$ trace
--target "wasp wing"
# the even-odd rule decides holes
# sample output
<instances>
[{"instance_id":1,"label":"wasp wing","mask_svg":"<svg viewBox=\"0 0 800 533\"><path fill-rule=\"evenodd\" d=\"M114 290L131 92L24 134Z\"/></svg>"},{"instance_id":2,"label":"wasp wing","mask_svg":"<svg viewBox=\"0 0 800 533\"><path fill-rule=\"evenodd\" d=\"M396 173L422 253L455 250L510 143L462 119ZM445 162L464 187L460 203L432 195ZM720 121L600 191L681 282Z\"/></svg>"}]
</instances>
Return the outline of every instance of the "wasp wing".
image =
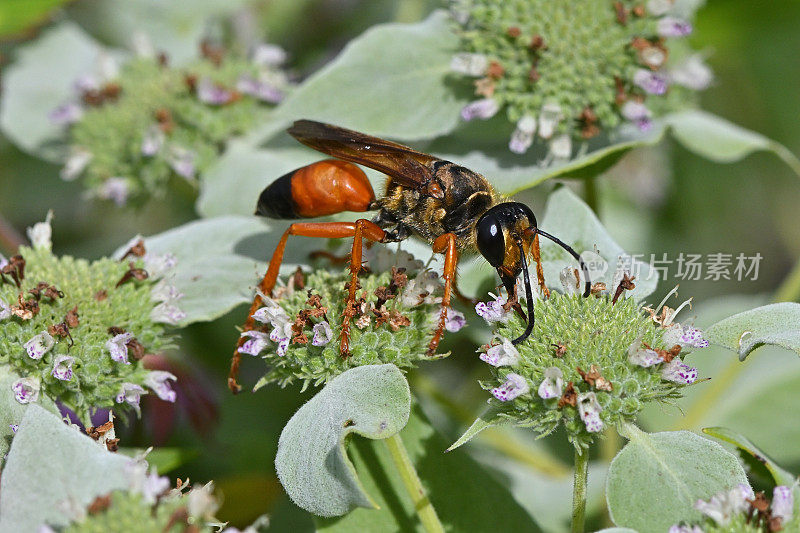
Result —
<instances>
[{"instance_id":1,"label":"wasp wing","mask_svg":"<svg viewBox=\"0 0 800 533\"><path fill-rule=\"evenodd\" d=\"M403 145L336 126L309 120L298 120L286 131L300 142L318 151L343 160L363 165L386 174L399 184L413 188L418 188L429 183L434 173L433 163L442 160Z\"/></svg>"}]
</instances>

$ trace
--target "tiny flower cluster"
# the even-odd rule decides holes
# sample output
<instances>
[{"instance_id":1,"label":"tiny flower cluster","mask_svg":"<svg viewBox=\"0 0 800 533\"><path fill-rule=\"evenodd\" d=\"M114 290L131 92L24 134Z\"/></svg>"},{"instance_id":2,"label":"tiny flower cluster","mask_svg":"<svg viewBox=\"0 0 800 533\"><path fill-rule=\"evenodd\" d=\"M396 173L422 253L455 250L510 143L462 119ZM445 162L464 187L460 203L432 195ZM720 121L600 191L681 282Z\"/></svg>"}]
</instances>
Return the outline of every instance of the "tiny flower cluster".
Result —
<instances>
[{"instance_id":1,"label":"tiny flower cluster","mask_svg":"<svg viewBox=\"0 0 800 533\"><path fill-rule=\"evenodd\" d=\"M185 315L174 305L181 296L173 288L167 289L167 274L175 259L145 253L143 244L138 239L121 260L101 259L92 263L67 256L57 257L51 253L49 233L43 238L33 238L33 248L21 248L18 255L8 259L0 256L0 365L7 365L21 376L11 386L16 400L22 404L37 402L41 393L73 410L88 424L91 410L118 405L138 411L140 398L148 389L164 400L175 401L175 394L170 385L175 376L164 371L147 371L140 362L145 354L165 347L172 340L165 334L165 324L174 324Z\"/></svg>"},{"instance_id":2,"label":"tiny flower cluster","mask_svg":"<svg viewBox=\"0 0 800 533\"><path fill-rule=\"evenodd\" d=\"M781 531L795 531L800 525L794 514L794 487L780 485L773 488L771 503L763 492L755 493L748 485L740 484L731 489L714 495L708 501L698 500L693 507L702 514L705 520L699 524L679 524L671 526L668 533L699 533L734 532L771 533Z\"/></svg>"},{"instance_id":3,"label":"tiny flower cluster","mask_svg":"<svg viewBox=\"0 0 800 533\"><path fill-rule=\"evenodd\" d=\"M475 311L496 329L493 341L480 349L480 359L491 366L493 379L481 384L494 398L490 400L504 417L524 426L532 427L542 434L549 434L563 422L571 442L577 446L588 446L606 425L632 420L647 401L672 399L679 396L681 387L694 383L698 372L680 359L689 351L709 345L698 329L673 322L677 311L660 304L661 314L639 305L631 298L620 298L617 289L611 292L595 286L594 295L586 298L575 292L574 269L566 269L562 278L564 294L554 293L547 299L536 296L534 334L516 347L510 340L521 335L527 324L503 298L494 296L492 300L477 304ZM616 283L622 291L633 286L631 278L625 275Z\"/></svg>"},{"instance_id":4,"label":"tiny flower cluster","mask_svg":"<svg viewBox=\"0 0 800 533\"><path fill-rule=\"evenodd\" d=\"M691 23L674 15L674 0L636 0L616 1L574 0L555 2L547 0L515 0L504 2L489 0L460 0L453 3L451 11L460 28L462 51L453 57L451 70L473 79L477 99L462 109L463 120L487 119L504 109L516 128L510 138L509 150L521 154L528 150L537 137L550 145L544 162L571 159L573 140L587 140L626 121L644 132L651 128L654 112L685 105L686 90L703 90L711 84L712 74L699 55L690 55L678 61L670 59L669 40L689 35L692 29ZM671 86L678 86L674 98L663 98Z\"/></svg>"},{"instance_id":5,"label":"tiny flower cluster","mask_svg":"<svg viewBox=\"0 0 800 533\"><path fill-rule=\"evenodd\" d=\"M169 478L158 475L144 460L132 459L126 469L129 486L127 490L119 490L97 497L85 508L67 507L67 513L71 523L60 531L71 533L87 531L169 531L177 526L182 530L211 533L218 530L214 526L219 524L214 516L219 507L212 482L202 485L192 485L179 479L176 488L172 488ZM45 526L39 532L53 532L52 528Z\"/></svg>"},{"instance_id":6,"label":"tiny flower cluster","mask_svg":"<svg viewBox=\"0 0 800 533\"><path fill-rule=\"evenodd\" d=\"M285 59L284 51L270 44L255 47L248 60L205 42L201 48L202 57L190 66L171 68L165 55L156 55L150 46L139 46L137 56L121 66L110 56L102 56L94 73L85 75L75 81L75 100L63 104L50 113L50 120L66 127L70 152L61 171L61 178L70 181L83 175L91 195L123 205L130 200L143 200L147 195L162 195L171 177L176 176L194 183L199 173L213 162L226 141L250 128L271 106L281 101L290 86L287 77L280 67Z\"/></svg>"},{"instance_id":7,"label":"tiny flower cluster","mask_svg":"<svg viewBox=\"0 0 800 533\"><path fill-rule=\"evenodd\" d=\"M437 275L430 271L407 270L403 267L392 267L390 272L362 274L359 278L359 288L355 305L345 307L347 292L345 288L350 279L349 269L338 274L319 269L306 276L300 270L289 278L287 285L276 290L273 298L262 295L263 306L253 315L259 327L241 334L246 340L239 349L240 353L262 357L270 368L255 388L275 381L284 386L296 379L303 380L304 386L321 384L352 367L371 364L393 363L401 368L413 367L418 361L433 359L426 354L439 314L441 285ZM446 324L447 331L457 331L465 325L465 315L451 308ZM349 354L340 354L340 339L343 319L350 320L349 341Z\"/></svg>"}]
</instances>

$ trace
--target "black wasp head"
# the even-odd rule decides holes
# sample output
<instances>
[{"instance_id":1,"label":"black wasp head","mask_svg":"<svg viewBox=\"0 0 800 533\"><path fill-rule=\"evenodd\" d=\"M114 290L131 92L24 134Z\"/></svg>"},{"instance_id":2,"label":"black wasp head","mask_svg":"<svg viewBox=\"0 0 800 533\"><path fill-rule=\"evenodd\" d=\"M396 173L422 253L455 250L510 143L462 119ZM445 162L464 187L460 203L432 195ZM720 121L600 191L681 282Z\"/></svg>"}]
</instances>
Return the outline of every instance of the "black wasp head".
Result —
<instances>
[{"instance_id":1,"label":"black wasp head","mask_svg":"<svg viewBox=\"0 0 800 533\"><path fill-rule=\"evenodd\" d=\"M506 269L509 274L518 274L518 255L518 245L523 242L523 233L525 229L536 230L537 223L534 214L526 205L516 202L505 202L497 205L488 210L481 216L476 225L476 243L479 251L493 267Z\"/></svg>"}]
</instances>

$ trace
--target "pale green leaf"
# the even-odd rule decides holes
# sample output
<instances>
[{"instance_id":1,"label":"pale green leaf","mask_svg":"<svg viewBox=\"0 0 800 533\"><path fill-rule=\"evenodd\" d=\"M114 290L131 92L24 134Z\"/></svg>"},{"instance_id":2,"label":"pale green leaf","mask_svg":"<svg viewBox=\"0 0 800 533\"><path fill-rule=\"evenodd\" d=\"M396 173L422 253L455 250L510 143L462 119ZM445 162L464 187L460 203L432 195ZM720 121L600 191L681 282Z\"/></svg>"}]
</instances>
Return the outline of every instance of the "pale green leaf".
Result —
<instances>
[{"instance_id":1,"label":"pale green leaf","mask_svg":"<svg viewBox=\"0 0 800 533\"><path fill-rule=\"evenodd\" d=\"M592 283L604 282L610 291L615 272L619 264L625 264L629 257L621 246L614 241L592 210L579 198L567 188L561 188L549 196L544 215L539 224L541 229L557 237L574 248L577 253L582 255L586 252L593 252L595 245L602 260L588 264ZM544 274L549 285L560 289L559 280L559 272L566 267L578 268L577 262L563 249L547 239L541 238L541 245ZM628 294L640 301L655 290L658 280L658 274L646 263L634 259L627 268L636 275L635 289Z\"/></svg>"},{"instance_id":2,"label":"pale green leaf","mask_svg":"<svg viewBox=\"0 0 800 533\"><path fill-rule=\"evenodd\" d=\"M432 428L418 408L414 408L408 423L400 435L411 459L414 464L441 521L448 532L495 533L502 531L522 531L535 533L542 530L510 493L508 484L501 481L462 450L444 454L447 441ZM384 442L355 439L348 449L365 488L373 496L380 509L356 509L342 517L331 519L317 519L318 531L326 533L375 532L425 532Z\"/></svg>"},{"instance_id":3,"label":"pale green leaf","mask_svg":"<svg viewBox=\"0 0 800 533\"><path fill-rule=\"evenodd\" d=\"M800 161L784 146L758 133L748 130L719 117L700 110L690 110L670 115L665 118L672 131L673 136L688 149L711 160L725 163L738 161L755 151L766 150L775 153L800 176Z\"/></svg>"},{"instance_id":4,"label":"pale green leaf","mask_svg":"<svg viewBox=\"0 0 800 533\"><path fill-rule=\"evenodd\" d=\"M598 531L595 533L639 533L635 530L630 528L620 527L612 527L610 528L606 528Z\"/></svg>"},{"instance_id":5,"label":"pale green leaf","mask_svg":"<svg viewBox=\"0 0 800 533\"><path fill-rule=\"evenodd\" d=\"M767 344L780 346L800 354L800 304L788 302L783 302L764 306L737 314L723 320L709 327L706 333L706 337L710 342L722 346L739 354L739 359L743 361L754 349Z\"/></svg>"},{"instance_id":6,"label":"pale green leaf","mask_svg":"<svg viewBox=\"0 0 800 533\"><path fill-rule=\"evenodd\" d=\"M446 451L450 452L458 448L469 441L485 429L502 423L503 419L499 417L500 409L495 405L490 405L485 412L480 415L464 433L461 437L448 447Z\"/></svg>"},{"instance_id":7,"label":"pale green leaf","mask_svg":"<svg viewBox=\"0 0 800 533\"><path fill-rule=\"evenodd\" d=\"M181 325L218 318L239 304L252 302L255 287L266 270L265 259L270 257L288 222L270 221L254 217L230 216L195 221L145 239L145 245L148 253L162 254L171 253L177 258L177 265L168 280L184 295L177 304L187 315ZM290 246L285 255L284 272L291 271L297 262L307 260L307 252L297 247ZM123 247L116 251L117 257L124 252Z\"/></svg>"},{"instance_id":8,"label":"pale green leaf","mask_svg":"<svg viewBox=\"0 0 800 533\"><path fill-rule=\"evenodd\" d=\"M729 489L740 483L748 484L746 475L737 458L718 444L687 431L668 432L647 434L630 425L625 436L630 439L627 445L619 452L610 465L607 483L607 499L610 516L616 525L644 531L666 531L671 525L684 521L698 521L702 515L692 507L698 499L708 499L718 492Z\"/></svg>"},{"instance_id":9,"label":"pale green leaf","mask_svg":"<svg viewBox=\"0 0 800 533\"><path fill-rule=\"evenodd\" d=\"M375 507L374 501L365 491L345 450L347 436L354 434L373 439L385 439L395 434L407 424L411 399L408 385L401 371L392 364L356 367L345 372L331 381L316 395L299 409L282 430L275 463L277 473L286 492L297 505L314 514L321 516L339 516L357 507Z\"/></svg>"},{"instance_id":10,"label":"pale green leaf","mask_svg":"<svg viewBox=\"0 0 800 533\"><path fill-rule=\"evenodd\" d=\"M722 427L712 427L710 428L704 428L703 432L715 438L734 445L739 449L753 457L758 462L764 465L777 485L792 486L796 477L792 474L779 466L748 439L736 431Z\"/></svg>"},{"instance_id":11,"label":"pale green leaf","mask_svg":"<svg viewBox=\"0 0 800 533\"><path fill-rule=\"evenodd\" d=\"M7 463L2 473L2 497L0 501L0 531L36 531L44 521L53 526L63 526L69 523L68 515L62 510L64 506L84 508L98 496L128 487L128 478L124 470L131 460L124 456L109 452L78 430L63 423L59 416L49 412L37 405L33 405L27 410L12 444Z\"/></svg>"},{"instance_id":12,"label":"pale green leaf","mask_svg":"<svg viewBox=\"0 0 800 533\"><path fill-rule=\"evenodd\" d=\"M165 52L173 65L184 63L197 57L200 41L208 35L208 24L213 18L231 14L244 5L248 0L193 0L189 2L166 2L159 0L97 0L92 2L77 2L70 10L71 16L79 22L99 40L120 48L131 48L134 34L142 34L148 37L156 50Z\"/></svg>"},{"instance_id":13,"label":"pale green leaf","mask_svg":"<svg viewBox=\"0 0 800 533\"><path fill-rule=\"evenodd\" d=\"M14 434L10 428L11 425L19 425L27 410L31 404L21 404L17 402L12 387L13 383L18 380L21 376L17 374L7 365L0 365L0 468L3 464L3 458L8 452ZM51 398L40 393L37 404L51 412L58 413L58 409Z\"/></svg>"},{"instance_id":14,"label":"pale green leaf","mask_svg":"<svg viewBox=\"0 0 800 533\"><path fill-rule=\"evenodd\" d=\"M63 127L53 124L47 115L58 106L75 99L74 82L80 76L94 71L95 63L102 51L101 46L73 23L65 21L46 31L37 39L17 50L16 61L3 72L3 89L0 104L0 127L5 135L19 147L30 154L55 162L62 160L65 153Z\"/></svg>"},{"instance_id":15,"label":"pale green leaf","mask_svg":"<svg viewBox=\"0 0 800 533\"><path fill-rule=\"evenodd\" d=\"M328 122L378 136L402 140L428 139L451 132L460 121L460 110L467 101L456 93L447 79L450 74L450 63L457 46L457 38L450 29L448 14L438 10L424 21L412 24L391 23L375 26L351 42L336 59L309 78L278 107L270 123L248 137L264 141L296 119L306 118Z\"/></svg>"}]
</instances>

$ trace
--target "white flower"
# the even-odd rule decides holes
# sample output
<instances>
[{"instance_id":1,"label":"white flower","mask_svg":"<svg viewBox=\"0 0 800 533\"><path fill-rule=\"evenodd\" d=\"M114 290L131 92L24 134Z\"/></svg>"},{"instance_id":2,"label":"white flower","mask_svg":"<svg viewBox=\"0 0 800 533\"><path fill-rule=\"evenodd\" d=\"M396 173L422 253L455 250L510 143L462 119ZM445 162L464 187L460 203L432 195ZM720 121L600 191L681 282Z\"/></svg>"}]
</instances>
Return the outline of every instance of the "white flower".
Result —
<instances>
[{"instance_id":1,"label":"white flower","mask_svg":"<svg viewBox=\"0 0 800 533\"><path fill-rule=\"evenodd\" d=\"M280 89L274 81L265 76L257 78L246 75L241 75L237 81L237 90L243 94L246 94L265 102L272 103L279 103L283 100L285 96L284 92Z\"/></svg>"},{"instance_id":2,"label":"white flower","mask_svg":"<svg viewBox=\"0 0 800 533\"><path fill-rule=\"evenodd\" d=\"M678 323L674 323L666 329L663 335L663 341L666 346L670 347L676 345L680 345L682 349L688 352L695 348L703 348L709 346L709 341L703 338L703 334L701 330L688 325L684 326Z\"/></svg>"},{"instance_id":3,"label":"white flower","mask_svg":"<svg viewBox=\"0 0 800 533\"><path fill-rule=\"evenodd\" d=\"M274 328L276 323L284 323L288 321L289 317L280 305L274 300L268 297L265 297L261 299L265 305L261 307L253 314L253 318L258 321L265 324L270 323Z\"/></svg>"},{"instance_id":4,"label":"white flower","mask_svg":"<svg viewBox=\"0 0 800 533\"><path fill-rule=\"evenodd\" d=\"M200 487L193 487L187 495L187 508L190 517L194 518L211 519L218 509L219 505L213 494L213 482L209 482Z\"/></svg>"},{"instance_id":5,"label":"white flower","mask_svg":"<svg viewBox=\"0 0 800 533\"><path fill-rule=\"evenodd\" d=\"M113 201L118 206L124 206L130 194L130 187L127 179L122 177L108 177L99 188L97 193L100 198Z\"/></svg>"},{"instance_id":6,"label":"white flower","mask_svg":"<svg viewBox=\"0 0 800 533\"><path fill-rule=\"evenodd\" d=\"M240 337L245 337L248 339L239 347L238 352L241 353L254 356L258 356L269 344L269 338L266 333L260 332L261 331L250 330L242 333Z\"/></svg>"},{"instance_id":7,"label":"white flower","mask_svg":"<svg viewBox=\"0 0 800 533\"><path fill-rule=\"evenodd\" d=\"M26 377L19 379L13 383L11 388L15 395L15 399L21 404L25 404L38 401L40 389L40 379L33 377Z\"/></svg>"},{"instance_id":8,"label":"white flower","mask_svg":"<svg viewBox=\"0 0 800 533\"><path fill-rule=\"evenodd\" d=\"M459 53L453 56L450 65L451 70L458 73L476 77L482 76L486 73L489 66L489 59L485 55L472 53Z\"/></svg>"},{"instance_id":9,"label":"white flower","mask_svg":"<svg viewBox=\"0 0 800 533\"><path fill-rule=\"evenodd\" d=\"M693 54L687 58L681 63L669 71L669 77L671 82L694 90L705 90L713 83L714 79L713 73L704 60L702 54Z\"/></svg>"},{"instance_id":10,"label":"white flower","mask_svg":"<svg viewBox=\"0 0 800 533\"><path fill-rule=\"evenodd\" d=\"M463 120L468 121L478 118L481 119L488 119L495 115L499 109L499 105L493 98L485 98L479 100L473 101L462 108L461 113Z\"/></svg>"},{"instance_id":11,"label":"white flower","mask_svg":"<svg viewBox=\"0 0 800 533\"><path fill-rule=\"evenodd\" d=\"M287 58L287 54L284 49L277 45L265 43L261 43L255 46L254 46L251 52L251 58L254 63L260 66L269 67L279 66L285 62Z\"/></svg>"},{"instance_id":12,"label":"white flower","mask_svg":"<svg viewBox=\"0 0 800 533\"><path fill-rule=\"evenodd\" d=\"M577 400L577 405L580 416L585 425L588 432L593 433L601 431L604 425L600 415L602 408L598 402L595 392L586 392L578 395Z\"/></svg>"},{"instance_id":13,"label":"white flower","mask_svg":"<svg viewBox=\"0 0 800 533\"><path fill-rule=\"evenodd\" d=\"M55 342L54 338L49 333L45 331L36 335L24 344L24 346L29 356L33 359L38 360L52 348Z\"/></svg>"},{"instance_id":14,"label":"white flower","mask_svg":"<svg viewBox=\"0 0 800 533\"><path fill-rule=\"evenodd\" d=\"M704 533L700 527L696 525L672 525L668 531L668 533Z\"/></svg>"},{"instance_id":15,"label":"white flower","mask_svg":"<svg viewBox=\"0 0 800 533\"><path fill-rule=\"evenodd\" d=\"M164 132L156 125L152 125L147 130L143 138L140 149L142 155L149 157L156 155L161 149L165 140Z\"/></svg>"},{"instance_id":16,"label":"white flower","mask_svg":"<svg viewBox=\"0 0 800 533\"><path fill-rule=\"evenodd\" d=\"M504 323L508 321L508 312L505 308L506 298L489 293L494 299L488 302L479 302L475 307L476 313L489 323L499 322Z\"/></svg>"},{"instance_id":17,"label":"white flower","mask_svg":"<svg viewBox=\"0 0 800 533\"><path fill-rule=\"evenodd\" d=\"M62 105L51 111L48 115L49 120L54 124L59 125L70 125L79 121L83 115L83 109L78 105L74 103L68 103Z\"/></svg>"},{"instance_id":18,"label":"white flower","mask_svg":"<svg viewBox=\"0 0 800 533\"><path fill-rule=\"evenodd\" d=\"M506 380L504 384L491 390L492 395L500 401L509 401L528 393L530 389L526 379L518 374L512 373L506 374Z\"/></svg>"},{"instance_id":19,"label":"white flower","mask_svg":"<svg viewBox=\"0 0 800 533\"><path fill-rule=\"evenodd\" d=\"M133 334L129 332L126 332L115 335L106 342L105 346L109 353L112 360L119 363L130 364L128 360L128 350L127 343L133 339Z\"/></svg>"},{"instance_id":20,"label":"white flower","mask_svg":"<svg viewBox=\"0 0 800 533\"><path fill-rule=\"evenodd\" d=\"M490 347L487 351L479 356L481 360L495 367L506 366L514 366L519 360L520 354L511 341L505 338L501 338L501 343Z\"/></svg>"},{"instance_id":21,"label":"white flower","mask_svg":"<svg viewBox=\"0 0 800 533\"><path fill-rule=\"evenodd\" d=\"M793 516L794 501L791 487L785 486L776 486L773 491L773 497L771 505L771 511L772 517L776 517L781 519L783 524L786 524Z\"/></svg>"},{"instance_id":22,"label":"white flower","mask_svg":"<svg viewBox=\"0 0 800 533\"><path fill-rule=\"evenodd\" d=\"M168 163L175 173L188 180L194 180L196 172L195 162L195 154L189 150L173 146L167 159Z\"/></svg>"},{"instance_id":23,"label":"white flower","mask_svg":"<svg viewBox=\"0 0 800 533\"><path fill-rule=\"evenodd\" d=\"M130 492L136 494L141 494L143 501L150 505L154 504L159 496L170 488L170 480L166 477L159 477L153 469L148 475L147 470L147 462L132 460L126 466L125 470L128 478Z\"/></svg>"},{"instance_id":24,"label":"white flower","mask_svg":"<svg viewBox=\"0 0 800 533\"><path fill-rule=\"evenodd\" d=\"M121 403L126 402L136 410L137 414L140 413L140 397L146 393L145 389L139 385L126 382L122 384L120 391L115 398L116 403Z\"/></svg>"},{"instance_id":25,"label":"white flower","mask_svg":"<svg viewBox=\"0 0 800 533\"><path fill-rule=\"evenodd\" d=\"M8 318L12 315L10 306L4 301L0 298L0 320L3 320Z\"/></svg>"},{"instance_id":26,"label":"white flower","mask_svg":"<svg viewBox=\"0 0 800 533\"><path fill-rule=\"evenodd\" d=\"M661 370L662 379L681 384L691 384L695 382L698 376L697 369L689 366L679 359L676 356L672 361L665 363Z\"/></svg>"},{"instance_id":27,"label":"white flower","mask_svg":"<svg viewBox=\"0 0 800 533\"><path fill-rule=\"evenodd\" d=\"M652 15L659 16L663 15L672 9L675 0L649 0L647 4L647 12Z\"/></svg>"},{"instance_id":28,"label":"white flower","mask_svg":"<svg viewBox=\"0 0 800 533\"><path fill-rule=\"evenodd\" d=\"M151 279L158 279L163 277L171 271L177 264L177 260L173 254L169 253L162 254L146 253L142 259L143 259L145 269Z\"/></svg>"},{"instance_id":29,"label":"white flower","mask_svg":"<svg viewBox=\"0 0 800 533\"><path fill-rule=\"evenodd\" d=\"M207 77L203 77L197 82L196 91L197 96L200 101L206 104L217 106L227 104L233 100L233 93L215 83ZM189 177L180 172L176 172L185 177ZM192 169L192 175L195 173Z\"/></svg>"},{"instance_id":30,"label":"white flower","mask_svg":"<svg viewBox=\"0 0 800 533\"><path fill-rule=\"evenodd\" d=\"M724 526L728 524L734 515L745 512L749 506L748 500L755 498L752 490L748 485L740 484L727 491L723 491L715 495L707 502L703 500L697 500L694 506L694 508L715 521L718 526Z\"/></svg>"},{"instance_id":31,"label":"white flower","mask_svg":"<svg viewBox=\"0 0 800 533\"><path fill-rule=\"evenodd\" d=\"M668 78L663 74L646 69L639 69L634 73L633 80L634 84L638 86L646 92L655 95L661 95L666 92L669 82Z\"/></svg>"},{"instance_id":32,"label":"white flower","mask_svg":"<svg viewBox=\"0 0 800 533\"><path fill-rule=\"evenodd\" d=\"M544 378L538 389L538 394L540 398L545 399L559 398L562 394L563 382L563 373L558 367L549 367L544 372Z\"/></svg>"},{"instance_id":33,"label":"white flower","mask_svg":"<svg viewBox=\"0 0 800 533\"><path fill-rule=\"evenodd\" d=\"M515 130L512 134L509 144L509 150L514 153L521 154L525 152L532 145L537 126L537 122L535 118L529 115L526 115L518 120Z\"/></svg>"},{"instance_id":34,"label":"white flower","mask_svg":"<svg viewBox=\"0 0 800 533\"><path fill-rule=\"evenodd\" d=\"M457 332L461 329L466 325L466 319L464 314L454 309L450 308L447 311L447 315L445 323L445 329L450 332Z\"/></svg>"},{"instance_id":35,"label":"white flower","mask_svg":"<svg viewBox=\"0 0 800 533\"><path fill-rule=\"evenodd\" d=\"M170 302L162 302L152 309L150 316L154 322L166 323L172 325L177 325L187 316L185 312Z\"/></svg>"},{"instance_id":36,"label":"white flower","mask_svg":"<svg viewBox=\"0 0 800 533\"><path fill-rule=\"evenodd\" d=\"M628 348L628 361L633 364L646 368L650 367L663 362L663 360L655 350L642 347L642 338L640 337Z\"/></svg>"},{"instance_id":37,"label":"white flower","mask_svg":"<svg viewBox=\"0 0 800 533\"><path fill-rule=\"evenodd\" d=\"M27 234L33 248L38 249L50 250L52 247L52 234L51 221L53 217L53 211L49 209L45 221L36 223L31 227L27 229Z\"/></svg>"},{"instance_id":38,"label":"white flower","mask_svg":"<svg viewBox=\"0 0 800 533\"><path fill-rule=\"evenodd\" d=\"M692 24L685 20L676 17L666 16L658 20L657 29L658 34L663 37L681 37L689 35L692 31Z\"/></svg>"},{"instance_id":39,"label":"white flower","mask_svg":"<svg viewBox=\"0 0 800 533\"><path fill-rule=\"evenodd\" d=\"M174 302L180 300L184 295L175 286L168 283L166 279L162 279L151 289L151 300L158 302Z\"/></svg>"},{"instance_id":40,"label":"white flower","mask_svg":"<svg viewBox=\"0 0 800 533\"><path fill-rule=\"evenodd\" d=\"M148 34L140 30L135 30L131 38L131 48L137 57L146 58L154 58L156 55L156 50Z\"/></svg>"},{"instance_id":41,"label":"white flower","mask_svg":"<svg viewBox=\"0 0 800 533\"><path fill-rule=\"evenodd\" d=\"M314 325L313 330L313 334L314 334L312 342L313 346L322 346L326 345L331 341L333 337L333 333L331 328L327 321L322 321Z\"/></svg>"},{"instance_id":42,"label":"white flower","mask_svg":"<svg viewBox=\"0 0 800 533\"><path fill-rule=\"evenodd\" d=\"M400 298L402 304L408 307L413 307L422 303L431 304L440 302L442 298L434 296L434 292L438 290L441 286L437 274L432 271L424 271L407 283Z\"/></svg>"},{"instance_id":43,"label":"white flower","mask_svg":"<svg viewBox=\"0 0 800 533\"><path fill-rule=\"evenodd\" d=\"M540 138L548 139L553 135L558 124L562 119L563 117L561 108L559 104L552 102L548 102L542 106L539 118L539 125L538 129Z\"/></svg>"},{"instance_id":44,"label":"white flower","mask_svg":"<svg viewBox=\"0 0 800 533\"><path fill-rule=\"evenodd\" d=\"M649 131L652 126L652 113L643 103L632 100L628 100L621 108L621 113L623 117L632 122L637 126L640 131Z\"/></svg>"},{"instance_id":45,"label":"white flower","mask_svg":"<svg viewBox=\"0 0 800 533\"><path fill-rule=\"evenodd\" d=\"M87 150L80 148L74 148L71 152L59 174L61 179L65 181L72 181L81 175L90 162L93 156L92 153Z\"/></svg>"},{"instance_id":46,"label":"white flower","mask_svg":"<svg viewBox=\"0 0 800 533\"><path fill-rule=\"evenodd\" d=\"M567 134L561 134L552 139L549 144L549 155L556 160L567 160L571 157L572 151L572 142L570 136Z\"/></svg>"},{"instance_id":47,"label":"white flower","mask_svg":"<svg viewBox=\"0 0 800 533\"><path fill-rule=\"evenodd\" d=\"M580 275L577 269L573 267L564 267L559 273L559 279L565 295L573 295L582 293Z\"/></svg>"},{"instance_id":48,"label":"white flower","mask_svg":"<svg viewBox=\"0 0 800 533\"><path fill-rule=\"evenodd\" d=\"M73 375L72 366L74 362L74 358L67 355L59 355L55 357L52 371L52 375L59 380L70 381Z\"/></svg>"},{"instance_id":49,"label":"white flower","mask_svg":"<svg viewBox=\"0 0 800 533\"><path fill-rule=\"evenodd\" d=\"M151 370L147 375L144 381L144 385L148 387L156 393L160 399L171 402L175 402L176 398L176 393L172 389L168 381L169 380L176 381L178 378L169 372L156 370Z\"/></svg>"}]
</instances>

